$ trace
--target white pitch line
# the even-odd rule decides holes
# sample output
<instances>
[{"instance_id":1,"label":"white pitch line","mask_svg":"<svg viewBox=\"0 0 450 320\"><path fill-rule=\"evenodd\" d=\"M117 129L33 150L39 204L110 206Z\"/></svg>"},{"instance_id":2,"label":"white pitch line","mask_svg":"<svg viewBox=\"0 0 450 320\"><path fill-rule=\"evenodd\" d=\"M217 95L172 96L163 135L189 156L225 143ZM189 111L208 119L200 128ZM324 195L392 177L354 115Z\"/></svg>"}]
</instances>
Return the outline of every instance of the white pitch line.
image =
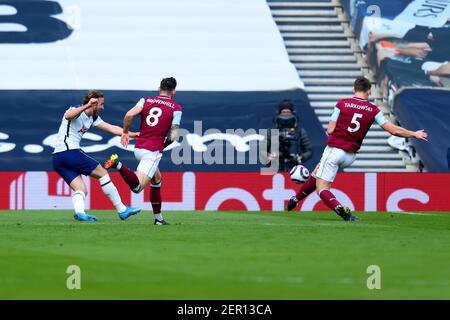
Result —
<instances>
[{"instance_id":1,"label":"white pitch line","mask_svg":"<svg viewBox=\"0 0 450 320\"><path fill-rule=\"evenodd\" d=\"M401 211L399 212L395 212L397 213L411 215L416 215L425 216L434 215L436 214L428 213L423 213L413 212Z\"/></svg>"}]
</instances>

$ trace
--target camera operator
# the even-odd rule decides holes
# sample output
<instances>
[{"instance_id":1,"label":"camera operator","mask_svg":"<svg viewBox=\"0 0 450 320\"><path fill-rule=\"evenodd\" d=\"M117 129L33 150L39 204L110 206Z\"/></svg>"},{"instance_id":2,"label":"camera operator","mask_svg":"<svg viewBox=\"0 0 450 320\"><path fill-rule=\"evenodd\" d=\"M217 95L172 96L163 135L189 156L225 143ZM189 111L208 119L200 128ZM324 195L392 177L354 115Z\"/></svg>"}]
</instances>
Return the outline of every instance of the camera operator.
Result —
<instances>
[{"instance_id":1,"label":"camera operator","mask_svg":"<svg viewBox=\"0 0 450 320\"><path fill-rule=\"evenodd\" d=\"M279 154L269 154L271 138L269 130L267 151L269 160L273 161L278 155L279 159L279 172L288 172L293 166L304 163L312 157L313 152L311 142L305 129L300 126L298 117L294 109L294 105L288 100L283 100L278 107L278 112L274 118L274 122L279 132Z\"/></svg>"}]
</instances>

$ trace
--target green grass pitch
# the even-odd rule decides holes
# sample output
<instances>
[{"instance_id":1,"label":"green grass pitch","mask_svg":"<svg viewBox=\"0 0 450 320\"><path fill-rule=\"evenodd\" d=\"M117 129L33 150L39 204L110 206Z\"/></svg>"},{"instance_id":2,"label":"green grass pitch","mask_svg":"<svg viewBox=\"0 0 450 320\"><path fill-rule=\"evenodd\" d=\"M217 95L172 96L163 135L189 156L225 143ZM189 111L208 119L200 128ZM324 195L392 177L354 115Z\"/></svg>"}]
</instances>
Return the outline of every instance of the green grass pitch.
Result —
<instances>
[{"instance_id":1,"label":"green grass pitch","mask_svg":"<svg viewBox=\"0 0 450 320\"><path fill-rule=\"evenodd\" d=\"M70 211L0 211L0 299L450 299L450 213L424 213L420 216L395 213L357 213L361 220L356 223L346 223L330 212L312 213L237 212L167 212L164 217L173 224L169 226L154 226L152 214L146 211L121 222L113 211L92 211L100 220L94 224L74 221ZM66 286L68 265L78 265L81 271L81 290L69 290ZM381 290L368 290L367 285L367 267L375 264L381 269Z\"/></svg>"}]
</instances>

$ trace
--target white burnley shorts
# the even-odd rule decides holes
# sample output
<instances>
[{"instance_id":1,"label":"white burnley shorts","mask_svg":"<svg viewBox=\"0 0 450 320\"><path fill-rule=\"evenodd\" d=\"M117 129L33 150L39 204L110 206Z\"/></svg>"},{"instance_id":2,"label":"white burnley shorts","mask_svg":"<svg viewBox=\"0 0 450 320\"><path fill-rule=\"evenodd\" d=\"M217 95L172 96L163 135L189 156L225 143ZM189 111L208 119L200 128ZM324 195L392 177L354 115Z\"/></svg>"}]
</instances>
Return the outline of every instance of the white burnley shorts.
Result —
<instances>
[{"instance_id":1,"label":"white burnley shorts","mask_svg":"<svg viewBox=\"0 0 450 320\"><path fill-rule=\"evenodd\" d=\"M348 167L355 161L356 157L356 153L350 153L338 148L334 147L326 146L321 159L317 168L317 172L315 173L315 177L322 179L329 182L333 182L335 178L339 168L344 168Z\"/></svg>"},{"instance_id":2,"label":"white burnley shorts","mask_svg":"<svg viewBox=\"0 0 450 320\"><path fill-rule=\"evenodd\" d=\"M162 154L158 151L151 151L144 149L135 148L134 151L135 157L139 162L137 170L142 172L148 176L149 178L153 177L158 167Z\"/></svg>"}]
</instances>

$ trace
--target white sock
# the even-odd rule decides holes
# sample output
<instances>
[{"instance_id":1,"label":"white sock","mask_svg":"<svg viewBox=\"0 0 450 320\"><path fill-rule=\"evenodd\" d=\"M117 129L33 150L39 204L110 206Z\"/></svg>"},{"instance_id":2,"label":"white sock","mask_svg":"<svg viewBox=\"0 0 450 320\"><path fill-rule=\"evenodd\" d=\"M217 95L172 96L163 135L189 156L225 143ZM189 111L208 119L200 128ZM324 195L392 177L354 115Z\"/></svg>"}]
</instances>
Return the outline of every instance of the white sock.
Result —
<instances>
[{"instance_id":1,"label":"white sock","mask_svg":"<svg viewBox=\"0 0 450 320\"><path fill-rule=\"evenodd\" d=\"M161 213L157 214L154 214L155 219L160 220L158 221L163 221L163 217Z\"/></svg>"},{"instance_id":2,"label":"white sock","mask_svg":"<svg viewBox=\"0 0 450 320\"><path fill-rule=\"evenodd\" d=\"M84 192L80 191L75 191L72 197L72 200L75 212L78 213L85 213L85 196Z\"/></svg>"},{"instance_id":3,"label":"white sock","mask_svg":"<svg viewBox=\"0 0 450 320\"><path fill-rule=\"evenodd\" d=\"M125 205L122 203L121 198L119 194L117 189L111 180L108 174L106 174L106 175L100 178L99 181L101 185L102 190L107 197L108 197L115 207L118 212L120 213L125 211L126 209Z\"/></svg>"},{"instance_id":4,"label":"white sock","mask_svg":"<svg viewBox=\"0 0 450 320\"><path fill-rule=\"evenodd\" d=\"M119 161L116 167L117 170L120 170L122 166L122 163L120 162Z\"/></svg>"}]
</instances>

